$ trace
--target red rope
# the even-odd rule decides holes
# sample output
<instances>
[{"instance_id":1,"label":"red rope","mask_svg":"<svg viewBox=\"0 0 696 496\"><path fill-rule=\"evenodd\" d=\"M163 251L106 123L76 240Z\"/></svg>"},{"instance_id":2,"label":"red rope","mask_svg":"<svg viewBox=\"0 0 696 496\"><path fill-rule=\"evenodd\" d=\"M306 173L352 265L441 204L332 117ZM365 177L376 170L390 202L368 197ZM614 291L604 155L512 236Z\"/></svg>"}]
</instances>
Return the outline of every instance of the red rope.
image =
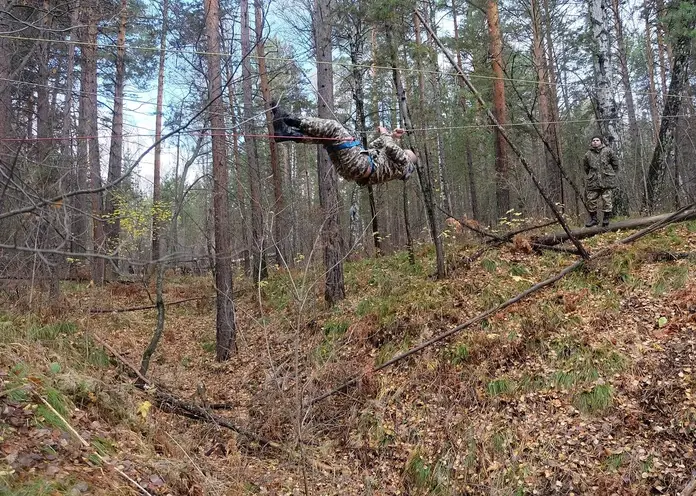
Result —
<instances>
[{"instance_id":1,"label":"red rope","mask_svg":"<svg viewBox=\"0 0 696 496\"><path fill-rule=\"evenodd\" d=\"M50 137L16 138L0 138L0 142L23 142L46 141L86 140L91 139L98 139L100 136L76 136L74 137ZM260 137L273 138L277 137L282 138L282 135L257 134L231 133L212 133L192 131L181 131L194 135L208 134L211 136L235 136ZM304 139L309 140L346 141L352 141L356 138L345 138L341 139L333 138L306 137ZM156 136L152 134L127 135L123 138L154 137ZM297 139L303 139L298 137Z\"/></svg>"}]
</instances>

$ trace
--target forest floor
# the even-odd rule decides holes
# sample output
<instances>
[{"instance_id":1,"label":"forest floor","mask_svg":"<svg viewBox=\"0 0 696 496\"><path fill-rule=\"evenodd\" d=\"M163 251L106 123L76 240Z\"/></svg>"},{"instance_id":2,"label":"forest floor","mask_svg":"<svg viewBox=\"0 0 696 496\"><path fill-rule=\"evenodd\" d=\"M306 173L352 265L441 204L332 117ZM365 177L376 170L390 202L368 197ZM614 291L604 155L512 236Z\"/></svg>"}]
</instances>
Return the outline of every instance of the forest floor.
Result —
<instances>
[{"instance_id":1,"label":"forest floor","mask_svg":"<svg viewBox=\"0 0 696 496\"><path fill-rule=\"evenodd\" d=\"M691 482L696 465L696 267L694 257L664 262L656 253L696 251L696 221L672 226L587 264L548 287L433 346L374 374L373 368L401 352L454 327L555 274L576 260L573 256L557 252L527 253L522 242L492 249L471 263L464 263L481 245L452 238L446 240L451 271L447 280L435 280L432 248L419 246L413 266L405 253L345 263L346 300L330 310L322 305L321 273L313 269L272 270L268 280L255 287L242 277L235 278L238 352L226 363L215 362L215 309L211 277L168 276L164 300L199 299L167 307L164 334L147 377L186 402L209 409L255 435L242 435L212 422L195 421L157 408L153 388L136 389L131 369L99 344L105 341L125 360L137 366L156 325L156 310L94 313L94 309L123 309L151 304L155 288L141 284L112 284L102 288L76 283L65 284L62 297L31 313L27 288L0 289L0 494L15 495L225 495L262 494L371 495L678 494ZM625 233L607 233L585 241L592 253L619 240ZM311 400L357 376L357 385L309 406ZM34 308L42 296L31 292Z\"/></svg>"}]
</instances>

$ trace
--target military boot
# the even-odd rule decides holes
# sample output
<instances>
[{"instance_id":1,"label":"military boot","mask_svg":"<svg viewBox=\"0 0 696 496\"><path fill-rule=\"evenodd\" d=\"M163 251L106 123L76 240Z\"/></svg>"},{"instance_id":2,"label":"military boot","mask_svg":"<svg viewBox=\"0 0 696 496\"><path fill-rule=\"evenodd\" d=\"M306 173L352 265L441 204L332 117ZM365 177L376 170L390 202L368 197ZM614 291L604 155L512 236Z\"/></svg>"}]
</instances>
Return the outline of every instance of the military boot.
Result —
<instances>
[{"instance_id":1,"label":"military boot","mask_svg":"<svg viewBox=\"0 0 696 496\"><path fill-rule=\"evenodd\" d=\"M610 220L612 217L612 212L603 212L602 227L608 227L610 222Z\"/></svg>"},{"instance_id":2,"label":"military boot","mask_svg":"<svg viewBox=\"0 0 696 496\"><path fill-rule=\"evenodd\" d=\"M275 142L291 141L300 142L305 136L296 128L300 125L300 120L291 116L286 112L280 108L278 104L274 101L272 105L274 137Z\"/></svg>"},{"instance_id":3,"label":"military boot","mask_svg":"<svg viewBox=\"0 0 696 496\"><path fill-rule=\"evenodd\" d=\"M590 212L590 217L586 223L584 227L589 228L598 225L598 219L597 212Z\"/></svg>"}]
</instances>

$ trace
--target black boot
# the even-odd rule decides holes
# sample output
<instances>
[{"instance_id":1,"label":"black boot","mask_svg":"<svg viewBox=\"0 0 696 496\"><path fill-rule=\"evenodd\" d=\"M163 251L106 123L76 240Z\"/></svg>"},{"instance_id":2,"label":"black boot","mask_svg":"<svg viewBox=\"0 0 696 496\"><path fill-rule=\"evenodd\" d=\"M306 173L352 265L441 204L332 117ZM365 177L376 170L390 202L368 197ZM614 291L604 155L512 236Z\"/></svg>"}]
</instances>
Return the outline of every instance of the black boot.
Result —
<instances>
[{"instance_id":1,"label":"black boot","mask_svg":"<svg viewBox=\"0 0 696 496\"><path fill-rule=\"evenodd\" d=\"M612 212L603 212L602 228L603 227L608 227L610 222L610 220L612 217Z\"/></svg>"},{"instance_id":2,"label":"black boot","mask_svg":"<svg viewBox=\"0 0 696 496\"><path fill-rule=\"evenodd\" d=\"M293 117L281 108L277 102L273 101L271 102L273 118L274 136L276 142L289 141L300 141L305 136L299 131L300 119Z\"/></svg>"},{"instance_id":3,"label":"black boot","mask_svg":"<svg viewBox=\"0 0 696 496\"><path fill-rule=\"evenodd\" d=\"M590 217L588 221L586 222L585 227L588 228L598 225L598 221L597 212L590 212Z\"/></svg>"}]
</instances>

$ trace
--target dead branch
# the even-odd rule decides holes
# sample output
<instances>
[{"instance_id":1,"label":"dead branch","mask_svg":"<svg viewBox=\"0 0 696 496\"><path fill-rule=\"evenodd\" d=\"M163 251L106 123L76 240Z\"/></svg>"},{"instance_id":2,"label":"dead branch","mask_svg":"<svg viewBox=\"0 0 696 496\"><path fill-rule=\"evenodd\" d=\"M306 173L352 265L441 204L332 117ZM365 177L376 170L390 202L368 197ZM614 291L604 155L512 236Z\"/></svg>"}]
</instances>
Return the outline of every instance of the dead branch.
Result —
<instances>
[{"instance_id":1,"label":"dead branch","mask_svg":"<svg viewBox=\"0 0 696 496\"><path fill-rule=\"evenodd\" d=\"M602 233L623 230L643 228L654 224L675 214L674 213L666 214L636 219L630 219L611 223L608 227L603 227L599 226L590 228L582 228L572 231L572 235L578 239L584 239ZM567 233L559 231L551 234L532 238L533 243L549 246L559 244L569 239ZM670 222L681 222L696 219L696 210L690 209L682 212Z\"/></svg>"},{"instance_id":2,"label":"dead branch","mask_svg":"<svg viewBox=\"0 0 696 496\"><path fill-rule=\"evenodd\" d=\"M91 337L109 351L115 358L129 369L137 378L136 386L145 391L153 392L156 406L164 411L176 414L195 420L221 426L243 435L265 446L269 446L278 449L283 449L279 444L264 438L234 424L228 419L211 413L203 407L187 403L170 392L165 387L155 384L145 376L108 343L95 334L90 334ZM149 386L148 390L144 386Z\"/></svg>"},{"instance_id":3,"label":"dead branch","mask_svg":"<svg viewBox=\"0 0 696 496\"><path fill-rule=\"evenodd\" d=\"M94 308L90 309L90 313L100 314L101 313L119 313L136 311L153 309L157 308L157 305L148 305L144 306L110 309L98 308ZM182 304L186 302L206 299L214 297L211 296L205 296L201 297L189 298L168 303L164 306L170 306Z\"/></svg>"},{"instance_id":4,"label":"dead branch","mask_svg":"<svg viewBox=\"0 0 696 496\"><path fill-rule=\"evenodd\" d=\"M544 288L552 285L567 275L585 264L585 259L580 259L562 270L557 274L543 281L538 283L494 308L486 311L476 316L464 323L436 336L398 355L381 365L371 370L368 374L374 374L443 340L481 321L522 300ZM593 255L591 260L597 259L612 254L616 246L630 243L682 218L686 212L687 213L696 207L696 202L670 214L661 217L658 221L643 229L615 243L600 250ZM307 406L309 407L333 395L343 391L359 382L364 375L360 375L352 378L336 388L310 400Z\"/></svg>"}]
</instances>

